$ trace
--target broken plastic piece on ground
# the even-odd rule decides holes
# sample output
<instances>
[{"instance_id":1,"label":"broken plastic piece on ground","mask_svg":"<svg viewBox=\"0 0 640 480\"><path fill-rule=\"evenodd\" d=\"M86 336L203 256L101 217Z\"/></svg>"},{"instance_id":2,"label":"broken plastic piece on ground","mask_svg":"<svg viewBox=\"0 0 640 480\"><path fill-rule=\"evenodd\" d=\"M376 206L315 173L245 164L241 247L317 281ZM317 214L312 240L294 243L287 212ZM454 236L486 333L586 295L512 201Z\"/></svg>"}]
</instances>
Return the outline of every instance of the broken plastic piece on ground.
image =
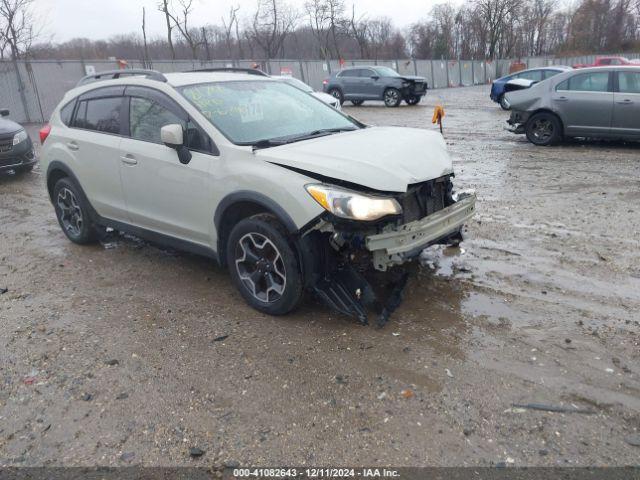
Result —
<instances>
[{"instance_id":1,"label":"broken plastic piece on ground","mask_svg":"<svg viewBox=\"0 0 640 480\"><path fill-rule=\"evenodd\" d=\"M517 404L515 403L511 406L518 408L552 412L567 413L594 414L597 412L589 409L580 408L572 406L560 406L544 404L537 403Z\"/></svg>"}]
</instances>

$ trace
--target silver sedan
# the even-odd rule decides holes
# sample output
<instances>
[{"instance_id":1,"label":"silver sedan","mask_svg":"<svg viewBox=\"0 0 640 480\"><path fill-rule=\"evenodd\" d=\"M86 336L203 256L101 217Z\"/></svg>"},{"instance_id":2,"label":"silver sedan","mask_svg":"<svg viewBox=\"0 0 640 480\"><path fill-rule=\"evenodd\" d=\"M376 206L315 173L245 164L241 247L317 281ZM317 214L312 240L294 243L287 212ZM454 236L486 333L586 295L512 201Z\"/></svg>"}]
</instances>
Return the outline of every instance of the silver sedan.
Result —
<instances>
[{"instance_id":1,"label":"silver sedan","mask_svg":"<svg viewBox=\"0 0 640 480\"><path fill-rule=\"evenodd\" d=\"M543 146L556 144L568 137L613 138L632 140L640 140L640 66L617 66L615 67L599 67L569 71L540 82L528 89L508 93L505 98L511 109L511 116L508 121L514 133L526 134L528 140L537 145Z\"/></svg>"}]
</instances>

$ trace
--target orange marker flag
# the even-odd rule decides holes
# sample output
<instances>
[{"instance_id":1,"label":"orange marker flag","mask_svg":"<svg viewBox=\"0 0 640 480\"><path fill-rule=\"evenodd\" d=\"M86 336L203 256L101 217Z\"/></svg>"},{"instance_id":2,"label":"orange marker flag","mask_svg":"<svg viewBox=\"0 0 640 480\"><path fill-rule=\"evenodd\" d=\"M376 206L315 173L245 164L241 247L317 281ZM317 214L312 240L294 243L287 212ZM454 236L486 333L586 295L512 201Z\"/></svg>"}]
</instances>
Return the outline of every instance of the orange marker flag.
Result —
<instances>
[{"instance_id":1,"label":"orange marker flag","mask_svg":"<svg viewBox=\"0 0 640 480\"><path fill-rule=\"evenodd\" d=\"M436 105L434 109L434 113L432 119L432 123L435 124L437 123L439 125L441 134L443 132L442 119L445 115L445 113L444 108L440 105Z\"/></svg>"}]
</instances>

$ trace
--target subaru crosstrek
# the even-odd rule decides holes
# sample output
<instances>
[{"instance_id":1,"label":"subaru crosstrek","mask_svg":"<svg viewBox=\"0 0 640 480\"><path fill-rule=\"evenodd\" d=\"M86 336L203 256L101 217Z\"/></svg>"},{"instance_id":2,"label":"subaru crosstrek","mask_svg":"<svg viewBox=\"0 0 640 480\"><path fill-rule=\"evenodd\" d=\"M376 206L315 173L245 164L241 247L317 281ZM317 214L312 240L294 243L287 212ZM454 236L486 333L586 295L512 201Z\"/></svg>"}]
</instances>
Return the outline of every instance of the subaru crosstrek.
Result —
<instances>
[{"instance_id":1,"label":"subaru crosstrek","mask_svg":"<svg viewBox=\"0 0 640 480\"><path fill-rule=\"evenodd\" d=\"M95 240L108 227L216 259L229 269L233 283L250 306L269 314L284 314L296 308L306 291L314 292L331 306L366 323L368 309L377 310L383 323L394 306L380 301L365 278L366 270L396 271L433 243L459 242L463 224L474 214L475 193L454 191L452 164L440 134L418 129L367 126L298 89L267 77L230 72L161 74L152 70L97 73L66 94L42 132L42 166L46 174L46 183L60 226L70 240L81 245Z\"/></svg>"}]
</instances>

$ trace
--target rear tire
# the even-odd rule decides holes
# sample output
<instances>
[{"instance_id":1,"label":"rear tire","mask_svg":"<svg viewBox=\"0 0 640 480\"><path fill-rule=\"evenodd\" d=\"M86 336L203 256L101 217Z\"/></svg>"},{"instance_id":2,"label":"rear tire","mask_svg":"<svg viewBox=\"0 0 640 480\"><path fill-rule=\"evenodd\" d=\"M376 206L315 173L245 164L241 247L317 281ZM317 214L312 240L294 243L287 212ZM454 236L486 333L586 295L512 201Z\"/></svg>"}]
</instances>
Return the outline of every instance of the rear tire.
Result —
<instances>
[{"instance_id":1,"label":"rear tire","mask_svg":"<svg viewBox=\"0 0 640 480\"><path fill-rule=\"evenodd\" d=\"M395 88L389 88L383 93L383 98L384 102L387 107L398 107L402 100L402 96L399 90Z\"/></svg>"},{"instance_id":2,"label":"rear tire","mask_svg":"<svg viewBox=\"0 0 640 480\"><path fill-rule=\"evenodd\" d=\"M233 228L227 241L227 263L233 283L247 303L256 310L271 315L284 315L294 310L303 299L303 280L297 256L286 230L274 216L269 214L258 214L240 221Z\"/></svg>"},{"instance_id":3,"label":"rear tire","mask_svg":"<svg viewBox=\"0 0 640 480\"><path fill-rule=\"evenodd\" d=\"M91 221L90 211L90 207L86 198L81 190L73 180L69 178L62 178L56 182L53 191L53 202L57 218L61 228L69 240L77 244L83 245L93 243L97 240L98 236L96 231Z\"/></svg>"},{"instance_id":4,"label":"rear tire","mask_svg":"<svg viewBox=\"0 0 640 480\"><path fill-rule=\"evenodd\" d=\"M535 145L540 146L545 146L554 145L560 142L563 136L561 123L557 116L553 114L545 112L541 112L532 116L527 122L525 126L525 133L528 140Z\"/></svg>"},{"instance_id":5,"label":"rear tire","mask_svg":"<svg viewBox=\"0 0 640 480\"><path fill-rule=\"evenodd\" d=\"M338 100L341 106L343 105L344 101L344 97L340 89L336 88L335 88L328 90L328 94L332 96Z\"/></svg>"}]
</instances>

